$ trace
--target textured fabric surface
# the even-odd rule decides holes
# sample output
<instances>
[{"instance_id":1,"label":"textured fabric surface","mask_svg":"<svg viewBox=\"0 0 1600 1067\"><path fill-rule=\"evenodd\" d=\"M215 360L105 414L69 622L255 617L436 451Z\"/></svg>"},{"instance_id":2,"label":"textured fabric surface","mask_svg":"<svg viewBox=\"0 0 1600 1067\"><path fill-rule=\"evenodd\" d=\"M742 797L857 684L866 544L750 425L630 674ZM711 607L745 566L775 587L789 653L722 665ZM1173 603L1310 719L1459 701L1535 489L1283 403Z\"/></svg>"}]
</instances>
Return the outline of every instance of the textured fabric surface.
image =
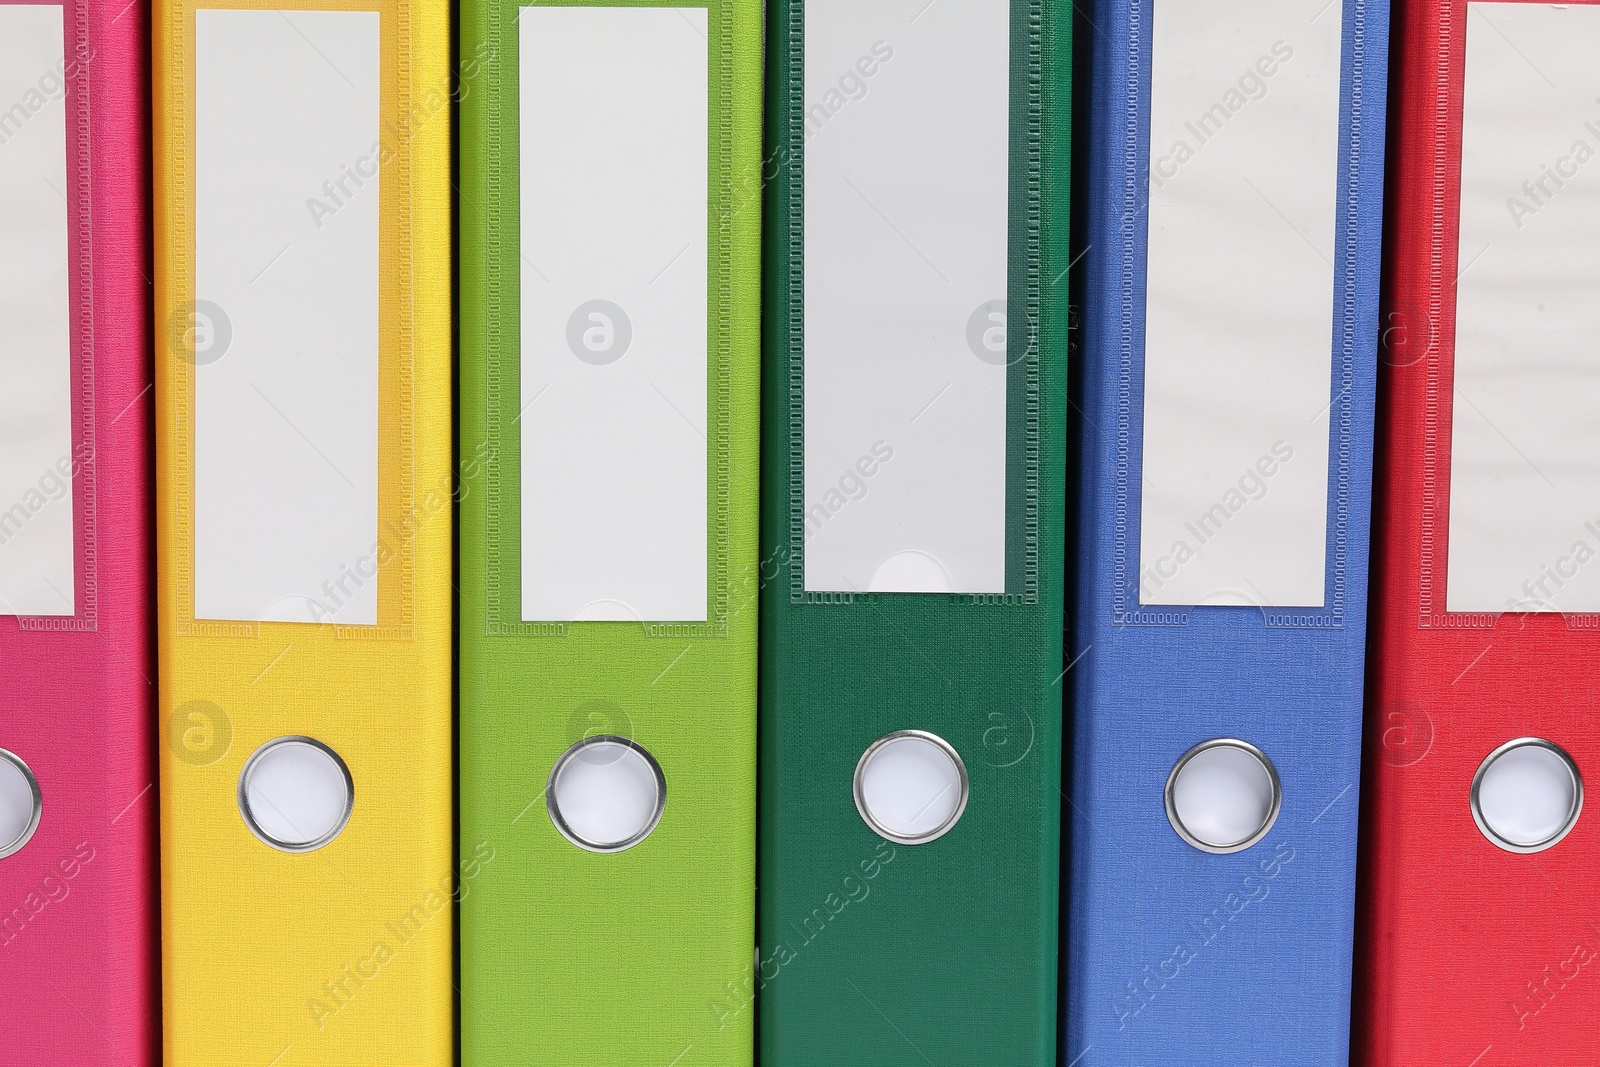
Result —
<instances>
[{"instance_id":1,"label":"textured fabric surface","mask_svg":"<svg viewBox=\"0 0 1600 1067\"><path fill-rule=\"evenodd\" d=\"M1020 0L1011 6L1011 202L1008 281L1007 581L1017 594L982 597L939 594L806 594L801 579L804 515L796 503L803 478L803 147L806 134L802 0L778 0L769 11L768 110L764 431L760 890L758 971L742 980L761 1005L760 1057L770 1067L949 1064L1048 1067L1056 1062L1065 456L1065 418L1071 23L1068 6ZM970 777L970 802L953 830L929 844L896 846L874 834L857 812L851 791L856 764L871 742L903 728L932 731L959 751Z\"/></svg>"},{"instance_id":2,"label":"textured fabric surface","mask_svg":"<svg viewBox=\"0 0 1600 1067\"><path fill-rule=\"evenodd\" d=\"M1395 146L1392 156L1382 447L1368 728L1369 782L1364 807L1357 1062L1376 1067L1460 1062L1485 1067L1552 1067L1600 1062L1600 985L1590 972L1600 948L1600 883L1594 875L1600 827L1587 809L1564 840L1546 851L1523 856L1500 850L1480 833L1470 811L1470 786L1481 761L1504 742L1529 735L1556 743L1572 756L1589 784L1600 757L1593 702L1593 663L1600 635L1582 620L1554 614L1460 615L1445 612L1456 313L1463 88L1467 3L1417 0L1397 4ZM1575 123L1573 138L1589 135Z\"/></svg>"},{"instance_id":3,"label":"textured fabric surface","mask_svg":"<svg viewBox=\"0 0 1600 1067\"><path fill-rule=\"evenodd\" d=\"M1097 2L1088 137L1087 227L1084 231L1081 542L1072 644L1074 693L1065 1060L1083 1067L1244 1067L1254 1064L1330 1067L1347 1063L1354 900L1385 100L1388 5L1364 0L1345 2L1335 271L1327 607L1286 612L1244 608L1164 608L1159 617L1138 607L1139 511L1146 186L1151 75L1150 0ZM1231 856L1207 854L1182 841L1164 814L1164 785L1178 757L1203 740L1237 737L1264 749L1282 777L1282 811L1265 839Z\"/></svg>"},{"instance_id":4,"label":"textured fabric surface","mask_svg":"<svg viewBox=\"0 0 1600 1067\"><path fill-rule=\"evenodd\" d=\"M19 1067L111 1064L150 1067L159 1055L157 1020L155 839L156 795L151 742L154 664L150 632L148 441L150 418L147 294L146 82L142 63L146 6L112 0L77 0L64 5L72 278L75 526L78 614L70 619L0 619L0 746L24 758L39 779L44 815L29 844L0 863L0 1001L10 1006L0 1043L0 1061Z\"/></svg>"},{"instance_id":5,"label":"textured fabric surface","mask_svg":"<svg viewBox=\"0 0 1600 1067\"><path fill-rule=\"evenodd\" d=\"M380 358L380 538L388 550L378 572L380 626L376 630L281 623L201 625L184 608L193 603L193 358L185 313L194 285L194 3L168 0L156 8L153 36L155 110L157 499L161 757L164 1050L168 1067L443 1067L453 1061L453 894L455 890L452 808L452 519L449 7L440 0L334 4L340 10L377 10L381 17L383 167ZM322 850L298 855L274 850L251 836L235 798L243 763L265 741L297 733L324 741L345 759L356 786L352 817L342 833ZM282 536L294 537L293 515L283 517Z\"/></svg>"},{"instance_id":6,"label":"textured fabric surface","mask_svg":"<svg viewBox=\"0 0 1600 1067\"><path fill-rule=\"evenodd\" d=\"M741 991L752 967L754 910L759 242L761 10L750 0L717 0L708 8L710 159L707 455L710 623L523 623L519 419L538 416L520 381L520 271L539 268L520 248L520 212L568 210L559 204L518 204L518 5L510 0L469 0L462 5L461 256L461 540L460 844L464 869L476 872L461 906L462 1059L471 1067L642 1067L742 1067L752 1060L754 1012ZM604 734L628 737L652 753L664 772L667 796L663 820L643 842L613 855L584 851L560 836L547 810L544 792L556 759L580 739Z\"/></svg>"}]
</instances>

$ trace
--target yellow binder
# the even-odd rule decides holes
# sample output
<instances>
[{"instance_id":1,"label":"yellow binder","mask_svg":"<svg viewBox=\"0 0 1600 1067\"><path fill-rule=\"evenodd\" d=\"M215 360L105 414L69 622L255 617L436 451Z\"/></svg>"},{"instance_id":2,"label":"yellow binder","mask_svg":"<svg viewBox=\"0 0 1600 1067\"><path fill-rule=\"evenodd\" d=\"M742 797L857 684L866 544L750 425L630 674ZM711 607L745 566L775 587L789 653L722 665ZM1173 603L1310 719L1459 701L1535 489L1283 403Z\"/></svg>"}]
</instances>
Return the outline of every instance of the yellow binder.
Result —
<instances>
[{"instance_id":1,"label":"yellow binder","mask_svg":"<svg viewBox=\"0 0 1600 1067\"><path fill-rule=\"evenodd\" d=\"M164 1031L168 1067L445 1067L453 1058L452 948L455 898L463 891L452 861L452 531L448 7L444 0L163 0L153 14L156 280Z\"/></svg>"}]
</instances>

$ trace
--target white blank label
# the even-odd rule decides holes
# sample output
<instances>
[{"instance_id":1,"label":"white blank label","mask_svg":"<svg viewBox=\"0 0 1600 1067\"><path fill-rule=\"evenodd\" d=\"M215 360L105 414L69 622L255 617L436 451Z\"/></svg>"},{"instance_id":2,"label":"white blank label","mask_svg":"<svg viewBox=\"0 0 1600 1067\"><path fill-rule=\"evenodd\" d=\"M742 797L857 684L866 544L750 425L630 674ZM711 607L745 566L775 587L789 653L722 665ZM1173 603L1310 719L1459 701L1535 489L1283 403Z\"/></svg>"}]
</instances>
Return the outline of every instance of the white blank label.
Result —
<instances>
[{"instance_id":1,"label":"white blank label","mask_svg":"<svg viewBox=\"0 0 1600 1067\"><path fill-rule=\"evenodd\" d=\"M805 588L822 591L1003 593L1005 584L1008 182L1010 11L1008 0L880 0L809 0L805 5L804 287L804 380Z\"/></svg>"},{"instance_id":2,"label":"white blank label","mask_svg":"<svg viewBox=\"0 0 1600 1067\"><path fill-rule=\"evenodd\" d=\"M379 249L379 16L376 12L203 10L196 12L196 217L195 616L203 620L377 623L377 541Z\"/></svg>"},{"instance_id":3,"label":"white blank label","mask_svg":"<svg viewBox=\"0 0 1600 1067\"><path fill-rule=\"evenodd\" d=\"M74 522L69 281L63 9L56 5L0 5L0 616L72 616L75 612Z\"/></svg>"},{"instance_id":4,"label":"white blank label","mask_svg":"<svg viewBox=\"0 0 1600 1067\"><path fill-rule=\"evenodd\" d=\"M1334 301L1334 235L1337 209L1342 2L1323 0L1157 0L1154 10L1141 524L1140 603L1159 605L1318 606L1324 605Z\"/></svg>"},{"instance_id":5,"label":"white blank label","mask_svg":"<svg viewBox=\"0 0 1600 1067\"><path fill-rule=\"evenodd\" d=\"M705 621L708 616L707 268L708 256L708 29L706 8L524 7L520 12L522 594L525 621Z\"/></svg>"},{"instance_id":6,"label":"white blank label","mask_svg":"<svg viewBox=\"0 0 1600 1067\"><path fill-rule=\"evenodd\" d=\"M1475 2L1468 7L1465 76L1446 604L1449 611L1600 611L1600 226L1600 7Z\"/></svg>"}]
</instances>

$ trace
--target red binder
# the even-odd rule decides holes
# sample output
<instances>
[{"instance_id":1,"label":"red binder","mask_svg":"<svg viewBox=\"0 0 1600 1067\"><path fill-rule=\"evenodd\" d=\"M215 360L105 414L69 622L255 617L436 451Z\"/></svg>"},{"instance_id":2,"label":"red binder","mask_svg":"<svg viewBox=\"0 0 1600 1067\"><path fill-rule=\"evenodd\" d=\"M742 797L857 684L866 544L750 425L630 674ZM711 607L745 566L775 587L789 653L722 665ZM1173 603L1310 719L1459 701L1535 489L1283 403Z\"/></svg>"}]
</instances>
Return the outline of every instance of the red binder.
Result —
<instances>
[{"instance_id":1,"label":"red binder","mask_svg":"<svg viewBox=\"0 0 1600 1067\"><path fill-rule=\"evenodd\" d=\"M1600 813L1580 809L1568 824L1496 841L1482 822L1485 761L1508 743L1543 767L1564 751L1579 776L1600 787L1600 565L1589 560L1600 547L1600 441L1578 415L1600 397L1600 337L1577 336L1600 296L1600 210L1600 72L1592 72L1600 40L1600 6L1401 0L1396 5L1388 264L1373 582L1374 590L1357 979L1356 1063L1372 1067L1573 1067L1600 1064ZM1498 803L1521 804L1545 795L1515 775L1498 781Z\"/></svg>"},{"instance_id":2,"label":"red binder","mask_svg":"<svg viewBox=\"0 0 1600 1067\"><path fill-rule=\"evenodd\" d=\"M156 879L151 557L147 134L145 77L148 8L139 0L0 0L0 751L0 1062L9 1067L152 1067L159 1058Z\"/></svg>"}]
</instances>

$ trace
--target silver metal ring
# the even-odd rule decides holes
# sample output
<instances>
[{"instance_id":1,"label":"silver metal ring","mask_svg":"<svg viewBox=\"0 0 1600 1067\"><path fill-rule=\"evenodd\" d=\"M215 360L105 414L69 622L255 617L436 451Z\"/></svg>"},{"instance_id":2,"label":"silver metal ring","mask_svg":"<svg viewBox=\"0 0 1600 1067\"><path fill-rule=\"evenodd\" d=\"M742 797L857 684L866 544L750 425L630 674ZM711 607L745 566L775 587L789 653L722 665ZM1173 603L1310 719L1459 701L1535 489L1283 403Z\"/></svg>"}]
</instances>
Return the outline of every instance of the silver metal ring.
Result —
<instances>
[{"instance_id":1,"label":"silver metal ring","mask_svg":"<svg viewBox=\"0 0 1600 1067\"><path fill-rule=\"evenodd\" d=\"M1532 854L1551 848L1562 840L1575 826L1582 809L1584 796L1581 773L1572 757L1558 745L1538 737L1521 737L1502 744L1485 757L1474 775L1470 791L1470 805L1474 821L1485 837L1494 845L1506 851L1518 854ZM1488 769L1501 757L1511 751L1522 747L1535 747L1543 749L1558 757L1571 776L1574 793L1572 806L1568 819L1556 833L1534 844L1521 844L1504 839L1492 829L1481 810L1480 789Z\"/></svg>"},{"instance_id":2,"label":"silver metal ring","mask_svg":"<svg viewBox=\"0 0 1600 1067\"><path fill-rule=\"evenodd\" d=\"M1267 835L1280 813L1282 801L1282 784L1276 768L1263 751L1247 742L1233 738L1217 738L1198 744L1183 754L1174 765L1167 780L1164 792L1166 814L1175 832L1188 844L1207 853L1221 855L1236 853L1249 848ZM1268 813L1263 823L1254 834L1238 842L1220 845L1202 840L1189 830L1177 812L1175 794L1177 781L1186 765L1195 757L1202 753L1217 748L1231 748L1242 751L1256 759L1266 771L1270 782L1271 795Z\"/></svg>"},{"instance_id":3,"label":"silver metal ring","mask_svg":"<svg viewBox=\"0 0 1600 1067\"><path fill-rule=\"evenodd\" d=\"M970 781L964 762L956 749L940 736L924 730L908 729L892 732L869 745L858 761L853 778L853 796L858 813L871 829L880 836L897 844L916 845L929 843L949 833L962 817L969 798ZM870 811L864 796L864 773L876 753L893 742L907 739L919 740L937 747L949 758L958 773L959 795L951 815L939 826L928 832L915 835L900 834L883 825Z\"/></svg>"},{"instance_id":4,"label":"silver metal ring","mask_svg":"<svg viewBox=\"0 0 1600 1067\"><path fill-rule=\"evenodd\" d=\"M22 849L30 840L38 828L42 815L42 795L38 781L28 765L22 758L7 750L0 748L0 760L10 764L20 772L30 789L32 798L32 806L31 815L25 828L15 839L8 843L0 843L0 860L13 855Z\"/></svg>"},{"instance_id":5,"label":"silver metal ring","mask_svg":"<svg viewBox=\"0 0 1600 1067\"><path fill-rule=\"evenodd\" d=\"M552 769L547 783L546 794L547 810L554 826L569 842L588 851L603 854L613 854L632 848L647 838L659 824L663 816L667 797L666 779L660 764L648 750L631 739L615 735L596 735L574 744L559 757ZM656 802L651 817L639 831L622 841L600 842L586 839L571 826L560 810L557 785L561 775L575 757L584 751L597 746L621 747L639 755L653 773L656 787Z\"/></svg>"},{"instance_id":6,"label":"silver metal ring","mask_svg":"<svg viewBox=\"0 0 1600 1067\"><path fill-rule=\"evenodd\" d=\"M267 742L259 747L247 760L240 775L237 793L238 805L245 824L254 836L268 846L287 853L300 854L312 852L325 846L337 837L347 825L353 812L355 793L353 778L345 762L334 749L316 739L302 735L286 735ZM249 786L251 778L262 759L276 749L291 744L303 744L314 748L329 756L343 776L346 789L346 803L341 818L329 831L310 841L302 842L283 841L266 832L259 824L249 802Z\"/></svg>"}]
</instances>

